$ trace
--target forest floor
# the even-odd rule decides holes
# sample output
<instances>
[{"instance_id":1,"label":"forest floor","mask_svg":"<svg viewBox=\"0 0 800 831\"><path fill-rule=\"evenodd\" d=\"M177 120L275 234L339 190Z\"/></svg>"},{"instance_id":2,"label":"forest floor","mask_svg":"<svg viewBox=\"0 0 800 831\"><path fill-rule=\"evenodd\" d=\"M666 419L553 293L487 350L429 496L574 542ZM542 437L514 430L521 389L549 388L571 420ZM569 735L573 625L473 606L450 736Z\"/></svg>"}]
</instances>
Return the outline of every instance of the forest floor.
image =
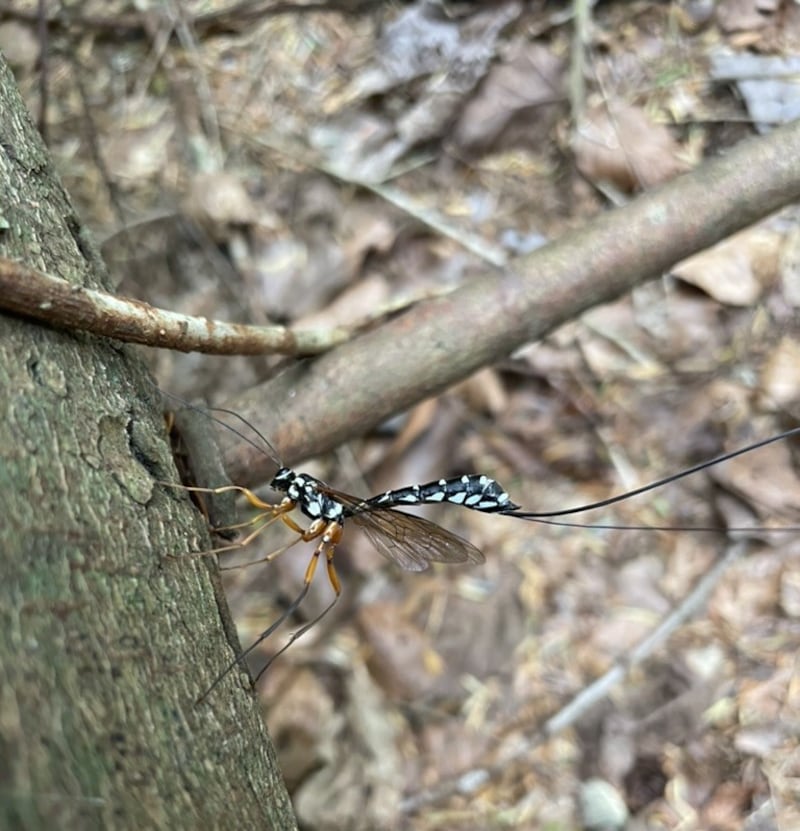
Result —
<instances>
[{"instance_id":1,"label":"forest floor","mask_svg":"<svg viewBox=\"0 0 800 831\"><path fill-rule=\"evenodd\" d=\"M119 292L179 312L242 322L337 326L377 318L483 274L798 113L800 92L787 76L800 60L800 6L790 2L532 2L292 4L177 0L159 4L90 0L71 6L49 30L45 110L34 1L0 3L0 43L81 215L99 240ZM443 507L426 515L480 547L487 563L407 575L383 559L350 527L336 553L345 593L336 610L285 653L259 682L265 717L303 829L658 828L779 829L800 828L800 540L780 532L725 533L725 528L800 525L799 445L781 441L638 498L570 519L587 524L715 527L720 533L552 527ZM302 466L337 488L362 495L475 470L497 478L527 510L553 510L597 501L795 426L800 414L800 226L797 210L781 213L679 266L618 302L598 308L328 456ZM220 404L280 368L274 358L227 358L150 352L146 356L165 391ZM298 546L269 564L225 572L229 599L243 645L253 641L297 592L308 558ZM321 573L290 631L325 606L328 589ZM255 561L280 543L266 534L237 557ZM573 715L563 708L588 689L595 694ZM598 692L597 682L616 667L629 669ZM276 647L269 640L254 655L254 670ZM666 636L648 647L646 639L663 624Z\"/></svg>"}]
</instances>

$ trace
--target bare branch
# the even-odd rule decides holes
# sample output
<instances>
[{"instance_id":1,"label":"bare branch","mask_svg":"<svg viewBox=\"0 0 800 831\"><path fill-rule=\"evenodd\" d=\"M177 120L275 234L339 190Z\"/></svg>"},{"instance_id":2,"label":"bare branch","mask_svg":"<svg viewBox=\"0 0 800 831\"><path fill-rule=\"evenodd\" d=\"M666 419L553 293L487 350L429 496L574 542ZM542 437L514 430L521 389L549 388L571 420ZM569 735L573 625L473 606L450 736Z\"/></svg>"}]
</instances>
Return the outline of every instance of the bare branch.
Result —
<instances>
[{"instance_id":1,"label":"bare branch","mask_svg":"<svg viewBox=\"0 0 800 831\"><path fill-rule=\"evenodd\" d=\"M456 383L483 366L504 358L518 347L539 338L593 306L611 301L667 270L676 263L800 198L800 124L799 120L767 136L749 140L727 153L614 211L603 214L580 229L516 262L513 269L492 273L445 296L418 303L408 311L313 362L295 366L277 378L253 388L227 405L255 424L274 444L288 463L323 452L364 433L390 416ZM225 435L227 467L233 481L248 485L261 481L270 474L272 461L254 456L252 448Z\"/></svg>"},{"instance_id":2,"label":"bare branch","mask_svg":"<svg viewBox=\"0 0 800 831\"><path fill-rule=\"evenodd\" d=\"M295 331L282 326L264 327L230 323L189 316L158 308L137 300L128 299L73 284L7 259L0 258L0 308L53 325L149 346L224 355L251 355L278 353L299 356L319 354L345 341L349 335L341 329L327 331L309 330Z\"/></svg>"}]
</instances>

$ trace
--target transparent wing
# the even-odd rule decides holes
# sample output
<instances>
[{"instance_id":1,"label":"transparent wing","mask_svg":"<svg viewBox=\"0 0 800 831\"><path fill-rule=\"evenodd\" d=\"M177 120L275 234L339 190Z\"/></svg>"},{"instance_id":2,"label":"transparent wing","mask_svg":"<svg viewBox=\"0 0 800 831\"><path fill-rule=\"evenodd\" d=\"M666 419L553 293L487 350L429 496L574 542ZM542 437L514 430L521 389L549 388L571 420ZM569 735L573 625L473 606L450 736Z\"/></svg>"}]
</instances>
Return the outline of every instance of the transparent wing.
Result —
<instances>
[{"instance_id":1,"label":"transparent wing","mask_svg":"<svg viewBox=\"0 0 800 831\"><path fill-rule=\"evenodd\" d=\"M376 549L383 555L407 571L424 571L431 562L452 563L472 562L477 563L485 562L482 552L465 540L425 519L395 510L385 510L357 513L351 518L364 532Z\"/></svg>"},{"instance_id":2,"label":"transparent wing","mask_svg":"<svg viewBox=\"0 0 800 831\"><path fill-rule=\"evenodd\" d=\"M427 519L400 511L370 504L367 500L336 490L324 485L320 489L344 505L347 512L347 518L361 528L375 548L385 557L408 571L425 571L431 562L452 563L484 563L485 558L482 552L470 543Z\"/></svg>"}]
</instances>

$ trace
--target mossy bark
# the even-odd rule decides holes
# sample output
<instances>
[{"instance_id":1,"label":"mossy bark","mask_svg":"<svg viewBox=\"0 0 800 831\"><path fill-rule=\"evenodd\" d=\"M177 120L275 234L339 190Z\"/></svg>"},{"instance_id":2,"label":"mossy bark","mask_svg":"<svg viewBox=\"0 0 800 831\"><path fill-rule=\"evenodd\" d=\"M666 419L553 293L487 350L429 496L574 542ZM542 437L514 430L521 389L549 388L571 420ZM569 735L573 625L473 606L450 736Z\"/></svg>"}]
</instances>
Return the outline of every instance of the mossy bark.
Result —
<instances>
[{"instance_id":1,"label":"mossy bark","mask_svg":"<svg viewBox=\"0 0 800 831\"><path fill-rule=\"evenodd\" d=\"M158 481L177 481L157 400L134 349L84 335L58 331L0 314L0 673L0 828L295 828L295 821L256 702L242 673L232 673L203 706L194 702L233 653L222 626L212 563L186 554L209 547L203 522L183 492L166 488ZM0 57L0 254L81 285L105 286L105 272L64 191L6 67Z\"/></svg>"}]
</instances>

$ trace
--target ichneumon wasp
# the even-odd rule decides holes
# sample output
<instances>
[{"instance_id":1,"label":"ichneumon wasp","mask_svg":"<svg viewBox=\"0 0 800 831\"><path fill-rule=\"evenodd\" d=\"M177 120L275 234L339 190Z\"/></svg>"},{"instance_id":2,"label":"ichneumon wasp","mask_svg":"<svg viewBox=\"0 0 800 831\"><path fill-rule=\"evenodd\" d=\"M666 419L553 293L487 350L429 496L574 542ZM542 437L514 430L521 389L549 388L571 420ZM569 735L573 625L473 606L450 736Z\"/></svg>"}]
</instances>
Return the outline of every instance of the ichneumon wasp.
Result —
<instances>
[{"instance_id":1,"label":"ichneumon wasp","mask_svg":"<svg viewBox=\"0 0 800 831\"><path fill-rule=\"evenodd\" d=\"M245 547L274 522L281 521L297 534L294 541L270 553L260 561L268 562L300 542L316 542L305 572L301 591L273 623L220 673L200 699L204 699L226 675L296 611L307 595L320 560L325 559L328 579L334 593L333 601L318 615L293 633L285 645L271 657L255 678L256 682L275 659L330 611L341 594L341 586L334 563L334 551L342 538L345 522L352 522L361 529L380 553L407 571L424 571L432 563L480 563L485 561L482 552L470 543L429 520L397 510L398 506L448 503L487 513L505 513L520 509L494 479L482 474L471 474L388 491L370 498L360 498L334 489L313 476L285 467L270 442L251 425L245 422L264 444L259 445L231 426L181 399L183 405L221 423L258 451L266 454L280 467L269 484L273 490L284 495L278 504L265 502L250 489L235 485L210 488L183 486L188 491L215 494L239 492L258 513L250 520L218 531L246 531L244 538L205 553L219 553ZM289 515L297 509L311 521L305 529ZM212 409L243 421L237 413L223 408Z\"/></svg>"},{"instance_id":2,"label":"ichneumon wasp","mask_svg":"<svg viewBox=\"0 0 800 831\"><path fill-rule=\"evenodd\" d=\"M273 523L280 520L297 535L293 541L272 552L257 562L268 562L300 542L316 542L306 568L301 589L278 618L220 672L198 701L203 701L229 673L287 620L300 606L307 595L320 560L324 559L334 598L316 617L301 626L257 673L255 683L279 655L316 624L332 609L342 592L334 561L335 549L342 539L345 523L351 522L361 529L378 552L407 571L424 571L432 563L483 563L484 553L467 541L427 519L400 511L397 507L428 504L449 504L542 524L587 527L583 524L558 518L615 504L800 433L799 427L715 457L635 489L593 503L560 510L538 512L524 511L497 481L482 473L469 474L391 490L365 499L334 489L315 477L284 466L269 441L237 413L220 407L212 410L240 420L263 442L263 446L208 412L165 392L193 411L216 421L269 458L279 467L269 486L284 497L276 505L265 501L248 488L233 485L211 488L184 486L189 491L214 494L240 493L257 512L251 520L216 531L246 531L242 540L203 553L219 553L245 547ZM719 532L753 531L751 527L680 526L593 524L589 527L602 529ZM305 529L290 515L297 509L311 521ZM798 529L783 527L769 530L785 531Z\"/></svg>"}]
</instances>

